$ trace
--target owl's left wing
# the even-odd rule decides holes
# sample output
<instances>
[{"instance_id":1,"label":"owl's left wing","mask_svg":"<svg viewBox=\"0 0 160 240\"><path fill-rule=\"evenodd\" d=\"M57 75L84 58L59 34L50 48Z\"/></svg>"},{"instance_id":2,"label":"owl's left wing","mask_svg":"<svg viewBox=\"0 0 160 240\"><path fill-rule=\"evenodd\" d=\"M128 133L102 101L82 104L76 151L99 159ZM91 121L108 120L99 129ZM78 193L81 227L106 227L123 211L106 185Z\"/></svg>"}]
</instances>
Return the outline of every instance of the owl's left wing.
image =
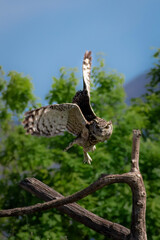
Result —
<instances>
[{"instance_id":1,"label":"owl's left wing","mask_svg":"<svg viewBox=\"0 0 160 240\"><path fill-rule=\"evenodd\" d=\"M77 136L80 134L87 123L87 121L83 115L78 105L76 104L67 103L63 104L59 104L51 105L30 111L25 113L25 118L23 122L25 128L29 134L34 135L51 137L52 136L60 135L65 131L67 131Z\"/></svg>"}]
</instances>

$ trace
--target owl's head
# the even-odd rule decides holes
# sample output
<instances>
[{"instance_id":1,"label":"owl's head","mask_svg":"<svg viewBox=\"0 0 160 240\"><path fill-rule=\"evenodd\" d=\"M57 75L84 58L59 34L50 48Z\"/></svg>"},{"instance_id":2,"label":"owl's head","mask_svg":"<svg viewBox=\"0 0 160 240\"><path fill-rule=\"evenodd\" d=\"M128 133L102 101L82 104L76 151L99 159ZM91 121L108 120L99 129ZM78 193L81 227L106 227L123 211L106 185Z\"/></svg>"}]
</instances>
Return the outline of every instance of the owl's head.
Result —
<instances>
[{"instance_id":1,"label":"owl's head","mask_svg":"<svg viewBox=\"0 0 160 240\"><path fill-rule=\"evenodd\" d=\"M113 126L111 121L106 121L100 118L96 118L98 119L95 119L91 127L91 129L90 129L93 135L98 141L103 142L108 139L111 135L113 130Z\"/></svg>"}]
</instances>

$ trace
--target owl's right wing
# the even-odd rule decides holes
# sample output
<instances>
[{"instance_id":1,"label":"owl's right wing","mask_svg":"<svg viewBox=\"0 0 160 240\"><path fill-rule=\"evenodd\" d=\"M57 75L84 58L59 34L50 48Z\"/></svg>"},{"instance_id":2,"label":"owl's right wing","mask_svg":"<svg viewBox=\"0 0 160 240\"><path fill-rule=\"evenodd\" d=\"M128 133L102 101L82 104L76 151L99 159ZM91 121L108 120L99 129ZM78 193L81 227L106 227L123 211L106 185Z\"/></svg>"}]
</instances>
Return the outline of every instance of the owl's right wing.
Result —
<instances>
[{"instance_id":1,"label":"owl's right wing","mask_svg":"<svg viewBox=\"0 0 160 240\"><path fill-rule=\"evenodd\" d=\"M89 121L91 121L96 118L96 116L91 106L90 101L90 83L91 67L91 63L92 59L91 55L91 51L86 51L84 55L82 70L83 70L83 90L77 92L73 99L73 103L76 103L80 108L85 118Z\"/></svg>"},{"instance_id":2,"label":"owl's right wing","mask_svg":"<svg viewBox=\"0 0 160 240\"><path fill-rule=\"evenodd\" d=\"M83 72L83 89L87 91L89 97L90 99L90 81L91 69L92 59L91 55L91 51L86 51L84 55L82 70Z\"/></svg>"},{"instance_id":3,"label":"owl's right wing","mask_svg":"<svg viewBox=\"0 0 160 240\"><path fill-rule=\"evenodd\" d=\"M83 115L78 105L76 104L66 103L64 104L59 104L51 105L30 111L26 112L25 114L25 118L23 122L24 127L27 131L28 134L34 135L51 137L52 136L60 135L65 131L67 131L77 136L82 132L82 130L88 122L87 121Z\"/></svg>"}]
</instances>

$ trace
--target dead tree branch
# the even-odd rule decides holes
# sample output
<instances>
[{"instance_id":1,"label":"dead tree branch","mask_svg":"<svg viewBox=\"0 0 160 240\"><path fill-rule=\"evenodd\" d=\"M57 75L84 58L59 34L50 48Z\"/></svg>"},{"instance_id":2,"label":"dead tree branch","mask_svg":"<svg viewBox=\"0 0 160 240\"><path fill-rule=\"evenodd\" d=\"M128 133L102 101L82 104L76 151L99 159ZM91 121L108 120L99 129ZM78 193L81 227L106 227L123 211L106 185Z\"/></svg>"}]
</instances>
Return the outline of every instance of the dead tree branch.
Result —
<instances>
[{"instance_id":1,"label":"dead tree branch","mask_svg":"<svg viewBox=\"0 0 160 240\"><path fill-rule=\"evenodd\" d=\"M132 172L138 177L135 177L133 184L131 185L132 195L132 212L131 231L131 239L134 239L147 240L146 229L145 215L146 209L146 193L144 184L142 176L139 170L139 158L140 140L141 132L138 130L133 130L133 135L132 154L132 161L131 172Z\"/></svg>"},{"instance_id":2,"label":"dead tree branch","mask_svg":"<svg viewBox=\"0 0 160 240\"><path fill-rule=\"evenodd\" d=\"M132 164L131 171L127 173L122 174L110 175L105 175L101 176L98 180L93 183L86 188L67 197L64 197L58 193L59 194L59 198L55 200L55 196L58 194L53 190L47 189L46 186L41 183L44 186L45 190L43 193L46 199L42 195L42 191L37 193L37 188L35 192L37 182L32 179L27 179L22 182L21 186L32 193L33 193L47 202L34 205L33 206L3 210L0 211L0 217L13 216L17 216L47 210L53 208L58 208L64 212L69 211L67 214L76 220L77 220L89 227L100 233L113 239L119 239L142 240L147 240L145 222L146 194L144 185L142 177L139 170L139 153L140 135L141 135L139 130L134 130L133 133L132 160ZM110 222L99 217L95 215L80 207L73 202L75 202L102 188L107 185L113 184L114 183L127 183L130 187L132 191L132 217L131 232L127 229L121 225ZM94 215L95 221L99 221L99 226L98 229L96 223L91 220ZM76 215L78 210L82 211L82 215ZM69 208L72 205L72 213L74 212L74 217ZM48 195L50 195L49 200ZM89 219L85 217L89 217ZM120 234L122 234L120 238Z\"/></svg>"},{"instance_id":3,"label":"dead tree branch","mask_svg":"<svg viewBox=\"0 0 160 240\"><path fill-rule=\"evenodd\" d=\"M73 204L69 204L62 206L56 208L61 212L66 214L75 220L82 223L86 226L105 236L107 236L111 238L116 240L123 239L127 239L127 238L130 234L130 230L119 224L114 223L104 219L81 207L81 206L75 203L71 203ZM21 187L33 194L39 198L45 201L50 201L54 199L58 199L63 197L63 195L62 195L46 185L38 180L34 178L28 178L23 181L20 184Z\"/></svg>"},{"instance_id":4,"label":"dead tree branch","mask_svg":"<svg viewBox=\"0 0 160 240\"><path fill-rule=\"evenodd\" d=\"M107 185L109 185L115 183L127 183L131 186L135 179L137 183L137 176L138 178L140 177L136 174L135 176L135 173L130 172L125 174L117 175L110 175L104 176L104 175L97 180L86 188L71 195L70 196L61 198L57 200L52 200L48 202L43 203L39 203L31 206L18 208L9 209L0 211L0 217L19 216L19 215L30 214L38 211L42 211L46 210L64 205L75 202L102 188Z\"/></svg>"}]
</instances>

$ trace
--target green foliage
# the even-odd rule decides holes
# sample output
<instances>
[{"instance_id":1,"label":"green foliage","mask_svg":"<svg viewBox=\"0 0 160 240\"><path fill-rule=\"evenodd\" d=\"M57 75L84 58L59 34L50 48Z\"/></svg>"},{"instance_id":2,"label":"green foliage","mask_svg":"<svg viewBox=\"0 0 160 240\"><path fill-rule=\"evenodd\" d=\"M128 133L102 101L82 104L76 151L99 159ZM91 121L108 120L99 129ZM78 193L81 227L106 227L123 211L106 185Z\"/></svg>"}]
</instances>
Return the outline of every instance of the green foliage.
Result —
<instances>
[{"instance_id":1,"label":"green foliage","mask_svg":"<svg viewBox=\"0 0 160 240\"><path fill-rule=\"evenodd\" d=\"M160 213L159 200L160 190L159 186L160 178L160 134L159 136L160 122L159 86L160 80L160 49L154 55L156 62L154 68L150 72L151 81L147 86L146 94L142 98L134 99L133 103L130 107L125 104L125 93L123 87L124 77L112 71L106 71L103 60L100 60L98 66L94 67L92 72L93 84L91 94L91 100L95 111L97 115L113 122L114 130L112 137L107 142L98 144L95 152L91 154L93 161L92 165L83 165L82 149L76 145L67 152L63 152L63 150L73 138L70 134L66 133L62 136L51 138L36 137L27 135L19 123L25 109L31 106L36 107L35 97L32 92L32 85L29 78L15 72L8 73L9 80L5 75L1 67L0 70L0 89L1 93L0 98L0 124L1 128L0 139L0 187L1 191L0 200L0 209L31 205L41 201L30 194L19 188L18 183L26 177L35 177L66 196L75 192L87 186L95 180L103 173L122 173L130 170L132 135L132 129L141 129L142 133L140 152L140 168L144 179L147 192L147 222L148 240L154 239L157 240L160 233ZM38 240L55 239L53 240L82 239L89 240L92 238L100 240L107 239L97 233L59 213L56 209L23 217L0 219L0 239L18 240L25 239ZM119 184L106 187L80 201L80 205L97 214L104 218L124 225L129 228L132 202L131 197L131 191L127 185ZM53 83L50 91L46 98L49 104L54 103L70 102L76 91L76 87L78 82L74 72L68 72L62 67L59 78L53 78Z\"/></svg>"},{"instance_id":2,"label":"green foliage","mask_svg":"<svg viewBox=\"0 0 160 240\"><path fill-rule=\"evenodd\" d=\"M71 69L70 68L69 73L64 67L60 69L60 75L59 79L55 77L53 77L53 81L52 88L49 92L49 93L46 97L46 101L47 99L49 104L55 103L58 103L71 102L73 97L75 94L76 93L75 88L78 82L78 81L75 76L75 73L76 69Z\"/></svg>"},{"instance_id":3,"label":"green foliage","mask_svg":"<svg viewBox=\"0 0 160 240\"><path fill-rule=\"evenodd\" d=\"M20 73L15 72L13 71L9 72L7 76L5 76L5 74L1 66L0 68L0 112L1 130L8 131L6 130L11 130L12 124L13 126L13 121L18 120L18 115L20 118L20 116L26 108L31 106L34 107L36 106L36 99L32 92L33 88L30 77L26 76L25 77Z\"/></svg>"},{"instance_id":4,"label":"green foliage","mask_svg":"<svg viewBox=\"0 0 160 240\"><path fill-rule=\"evenodd\" d=\"M150 83L146 85L146 93L144 94L142 99L133 99L133 104L132 108L136 110L144 120L142 128L143 137L143 141L141 143L141 158L140 162L143 175L146 184L147 192L147 216L146 216L148 231L148 239L159 239L156 237L160 235L159 226L160 228L160 213L159 204L160 184L159 186L160 178L160 144L160 49L157 49L156 53L153 56L156 61L153 68L150 71L148 75L151 79Z\"/></svg>"},{"instance_id":5,"label":"green foliage","mask_svg":"<svg viewBox=\"0 0 160 240\"><path fill-rule=\"evenodd\" d=\"M107 116L105 117L110 118L113 120L113 118L116 120L122 112L122 111L125 107L124 98L125 100L125 93L123 87L124 80L124 76L122 74L118 74L114 71L106 72L106 69L103 60L99 60L99 66L93 67L92 75L94 86L94 90L97 89L95 90L97 91L93 91L91 96L94 109L100 117L101 116ZM117 113L115 116L115 112Z\"/></svg>"},{"instance_id":6,"label":"green foliage","mask_svg":"<svg viewBox=\"0 0 160 240\"><path fill-rule=\"evenodd\" d=\"M29 103L33 103L35 100L35 98L32 93L32 89L33 87L29 77L23 77L22 74L12 71L13 72L9 72L8 77L10 77L10 79L7 83L6 89L4 90L3 88L2 96L2 100L4 100L7 107L8 106L14 113L14 111L17 113L21 113L25 110Z\"/></svg>"}]
</instances>

